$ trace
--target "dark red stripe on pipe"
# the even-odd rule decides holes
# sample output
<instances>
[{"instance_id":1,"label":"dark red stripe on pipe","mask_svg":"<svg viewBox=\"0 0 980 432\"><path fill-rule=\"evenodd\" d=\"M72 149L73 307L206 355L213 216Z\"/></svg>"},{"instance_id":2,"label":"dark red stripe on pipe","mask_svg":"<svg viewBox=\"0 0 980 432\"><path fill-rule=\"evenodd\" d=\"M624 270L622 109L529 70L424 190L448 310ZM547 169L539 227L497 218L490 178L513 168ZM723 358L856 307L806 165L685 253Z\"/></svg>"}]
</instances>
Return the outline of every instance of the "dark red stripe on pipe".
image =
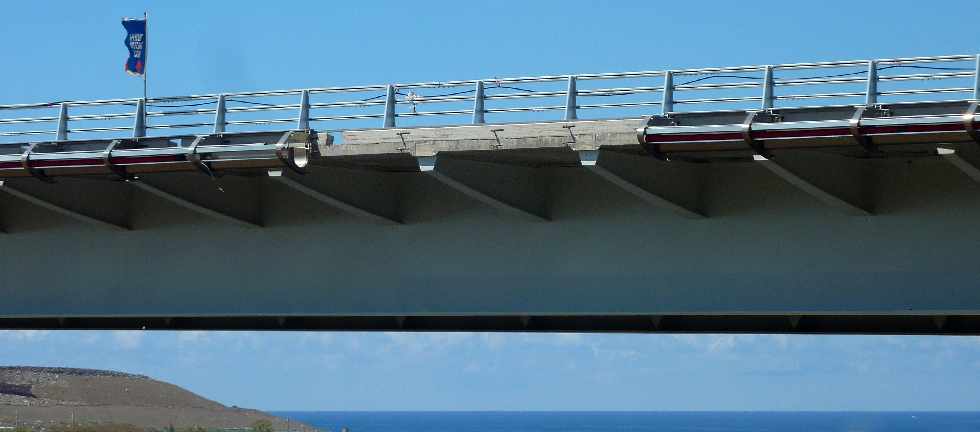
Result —
<instances>
[{"instance_id":1,"label":"dark red stripe on pipe","mask_svg":"<svg viewBox=\"0 0 980 432\"><path fill-rule=\"evenodd\" d=\"M86 158L84 159L59 159L31 160L29 161L31 168L60 167L84 166L101 165L103 164L102 159L94 158Z\"/></svg>"},{"instance_id":2,"label":"dark red stripe on pipe","mask_svg":"<svg viewBox=\"0 0 980 432\"><path fill-rule=\"evenodd\" d=\"M736 140L742 140L743 138L741 134L737 132L727 132L725 133L706 133L684 134L646 134L644 137L645 142L650 143L685 142L692 141L713 141Z\"/></svg>"},{"instance_id":3,"label":"dark red stripe on pipe","mask_svg":"<svg viewBox=\"0 0 980 432\"><path fill-rule=\"evenodd\" d=\"M67 167L88 166L100 166L104 165L104 159L98 158L87 158L83 159L56 159L30 160L30 167L35 168ZM147 163L156 163L177 162L185 160L184 155L159 155L157 156L128 156L112 157L111 162L116 165L136 164ZM0 168L7 167L18 167L23 166L19 163L6 163L0 164Z\"/></svg>"},{"instance_id":4,"label":"dark red stripe on pipe","mask_svg":"<svg viewBox=\"0 0 980 432\"><path fill-rule=\"evenodd\" d=\"M819 129L785 129L763 130L754 130L752 134L754 138L761 139L792 138L824 137L837 136L850 136L851 132L848 128L821 128Z\"/></svg>"},{"instance_id":5,"label":"dark red stripe on pipe","mask_svg":"<svg viewBox=\"0 0 980 432\"><path fill-rule=\"evenodd\" d=\"M894 125L868 125L860 127L862 132L869 135L878 134L913 133L934 132L960 132L964 131L964 123L960 122L954 123L924 124Z\"/></svg>"},{"instance_id":6,"label":"dark red stripe on pipe","mask_svg":"<svg viewBox=\"0 0 980 432\"><path fill-rule=\"evenodd\" d=\"M912 133L963 132L964 128L963 123L954 122L952 123L918 124L896 125L871 125L861 126L861 133L870 135ZM842 136L848 136L852 134L849 128L816 128L814 129L757 130L752 132L753 138L760 139L795 138L812 138ZM695 133L673 134L646 134L644 138L645 142L651 143L689 142L694 141L719 141L742 140L742 134L733 132L727 133Z\"/></svg>"},{"instance_id":7,"label":"dark red stripe on pipe","mask_svg":"<svg viewBox=\"0 0 980 432\"><path fill-rule=\"evenodd\" d=\"M182 155L163 155L159 156L126 156L112 157L111 162L116 165L136 164L145 163L156 163L175 162L186 161L185 157Z\"/></svg>"}]
</instances>

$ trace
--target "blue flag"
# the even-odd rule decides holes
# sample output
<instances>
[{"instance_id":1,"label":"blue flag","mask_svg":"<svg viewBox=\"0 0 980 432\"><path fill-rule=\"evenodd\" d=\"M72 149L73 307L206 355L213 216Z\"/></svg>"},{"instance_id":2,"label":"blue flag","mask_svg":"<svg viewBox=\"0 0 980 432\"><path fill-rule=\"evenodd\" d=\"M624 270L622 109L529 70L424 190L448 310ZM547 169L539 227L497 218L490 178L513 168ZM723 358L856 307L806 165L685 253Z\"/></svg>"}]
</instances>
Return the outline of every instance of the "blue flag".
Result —
<instances>
[{"instance_id":1,"label":"blue flag","mask_svg":"<svg viewBox=\"0 0 980 432\"><path fill-rule=\"evenodd\" d=\"M129 51L129 56L125 65L125 71L130 74L136 76L144 76L146 64L146 39L147 19L134 19L124 18L122 24L127 32L125 43Z\"/></svg>"}]
</instances>

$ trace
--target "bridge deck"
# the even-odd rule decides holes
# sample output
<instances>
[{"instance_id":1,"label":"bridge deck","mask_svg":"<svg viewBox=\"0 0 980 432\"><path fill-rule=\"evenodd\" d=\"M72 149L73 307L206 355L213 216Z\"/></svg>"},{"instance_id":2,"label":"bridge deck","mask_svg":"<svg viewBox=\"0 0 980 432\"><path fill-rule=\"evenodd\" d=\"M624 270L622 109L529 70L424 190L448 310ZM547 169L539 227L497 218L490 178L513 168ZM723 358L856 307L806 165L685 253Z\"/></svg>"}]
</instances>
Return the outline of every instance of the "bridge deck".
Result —
<instances>
[{"instance_id":1,"label":"bridge deck","mask_svg":"<svg viewBox=\"0 0 980 432\"><path fill-rule=\"evenodd\" d=\"M751 136L650 150L648 135L673 132L638 116L633 118L351 130L310 134L308 129L125 139L61 140L19 159L23 146L15 146L0 186L0 269L0 328L65 328L579 331L980 334L980 275L975 262L980 240L975 227L980 211L980 150L965 126L940 136L903 132L863 139L860 134L812 143L809 139L776 142ZM838 122L854 118L855 105L769 110L730 109L704 113L668 113L678 127L740 126L750 112L779 114L783 122ZM897 118L965 115L972 106L969 100L868 105ZM179 157L161 169L126 164L144 152L172 152ZM62 166L64 158L87 162Z\"/></svg>"}]
</instances>

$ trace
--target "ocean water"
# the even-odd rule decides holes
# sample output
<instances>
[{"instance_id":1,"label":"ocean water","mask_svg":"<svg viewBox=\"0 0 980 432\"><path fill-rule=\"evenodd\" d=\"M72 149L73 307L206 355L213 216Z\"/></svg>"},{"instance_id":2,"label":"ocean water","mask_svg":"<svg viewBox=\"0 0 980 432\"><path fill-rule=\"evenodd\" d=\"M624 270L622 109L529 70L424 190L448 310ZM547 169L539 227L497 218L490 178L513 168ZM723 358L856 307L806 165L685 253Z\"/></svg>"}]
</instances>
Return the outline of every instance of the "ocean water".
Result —
<instances>
[{"instance_id":1,"label":"ocean water","mask_svg":"<svg viewBox=\"0 0 980 432\"><path fill-rule=\"evenodd\" d=\"M980 432L980 412L720 412L275 412L274 414L297 420L324 430L339 432L345 427L351 432L589 432L611 431L634 432L905 432Z\"/></svg>"}]
</instances>

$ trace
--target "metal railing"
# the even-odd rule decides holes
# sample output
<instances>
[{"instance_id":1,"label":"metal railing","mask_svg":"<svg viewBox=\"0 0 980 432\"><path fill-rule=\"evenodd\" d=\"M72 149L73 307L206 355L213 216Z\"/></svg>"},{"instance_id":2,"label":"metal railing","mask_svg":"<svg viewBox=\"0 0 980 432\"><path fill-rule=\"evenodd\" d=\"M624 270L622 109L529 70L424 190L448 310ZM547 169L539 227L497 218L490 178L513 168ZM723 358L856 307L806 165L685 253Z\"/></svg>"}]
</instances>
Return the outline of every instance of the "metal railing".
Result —
<instances>
[{"instance_id":1,"label":"metal railing","mask_svg":"<svg viewBox=\"0 0 980 432\"><path fill-rule=\"evenodd\" d=\"M907 102L980 100L980 55L941 56L653 71L485 79L477 80L259 91L135 99L120 99L0 105L0 140L11 142L114 138L121 136L167 136L280 129L315 129L319 131L339 131L352 129L497 123L520 121L575 120L587 112L590 118L607 118L700 111L792 108L814 106L852 106Z\"/></svg>"}]
</instances>

